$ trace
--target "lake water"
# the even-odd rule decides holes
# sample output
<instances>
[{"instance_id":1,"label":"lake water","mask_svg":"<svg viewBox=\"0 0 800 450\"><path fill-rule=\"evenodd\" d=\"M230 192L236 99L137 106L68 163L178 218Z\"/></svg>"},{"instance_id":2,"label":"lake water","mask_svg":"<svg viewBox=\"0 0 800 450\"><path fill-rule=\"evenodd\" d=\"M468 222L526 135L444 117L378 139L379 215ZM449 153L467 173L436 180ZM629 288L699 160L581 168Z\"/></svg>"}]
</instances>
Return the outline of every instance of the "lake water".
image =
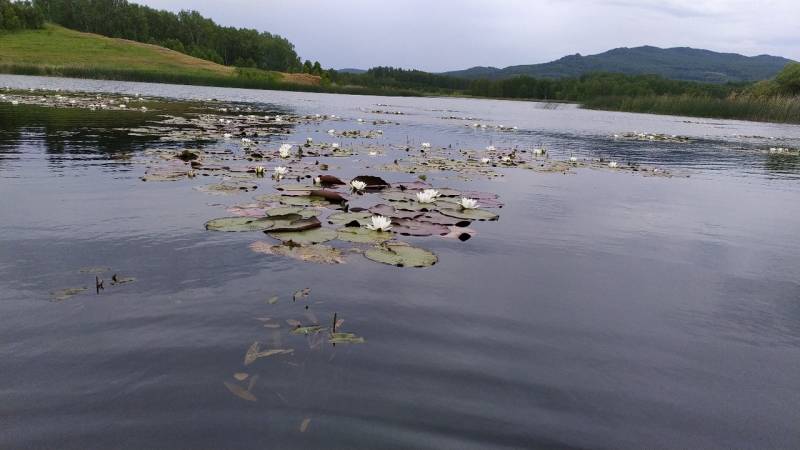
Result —
<instances>
[{"instance_id":1,"label":"lake water","mask_svg":"<svg viewBox=\"0 0 800 450\"><path fill-rule=\"evenodd\" d=\"M566 105L469 99L348 96L0 75L0 86L90 91L247 103L281 114L336 114L335 120L294 124L287 134L266 137L269 146L306 140L381 147L383 163L407 155L401 148L429 141L433 147L523 149L546 146L551 159L602 159L656 168L675 175L669 178L593 165L561 174L512 168L497 170L503 177L463 179L452 173L428 173L429 184L496 193L505 204L497 222L473 222L476 236L464 242L433 237L401 239L437 253L438 264L425 268L398 268L350 255L346 264L320 265L252 252L248 245L264 234L206 232L205 221L227 215L224 208L271 191L268 179L256 191L221 197L197 191L209 177L170 182L143 182L145 152L162 144L126 132L151 119L149 115L64 113L56 109L0 103L0 447L5 448L687 448L797 448L800 441L800 156L767 154L770 147L800 148L800 126L593 111ZM287 332L286 320L330 322L334 313L367 342L334 346ZM379 174L391 182L415 180L415 174L378 173L368 157L332 161L333 175ZM111 287L95 294L93 274L79 272L84 267L105 267L137 281ZM256 341L264 346L294 350L243 365L244 352ZM691 142L645 141L613 138L629 131L686 136ZM376 139L333 139L327 129L382 129ZM87 284L90 292L53 302L51 292ZM256 402L239 398L225 384L246 386ZM311 287L309 298L292 301L294 291ZM505 132L490 126L501 124L518 130ZM378 114L372 110L401 111L402 115ZM394 122L374 127L376 118ZM243 385L232 376L247 373Z\"/></svg>"}]
</instances>

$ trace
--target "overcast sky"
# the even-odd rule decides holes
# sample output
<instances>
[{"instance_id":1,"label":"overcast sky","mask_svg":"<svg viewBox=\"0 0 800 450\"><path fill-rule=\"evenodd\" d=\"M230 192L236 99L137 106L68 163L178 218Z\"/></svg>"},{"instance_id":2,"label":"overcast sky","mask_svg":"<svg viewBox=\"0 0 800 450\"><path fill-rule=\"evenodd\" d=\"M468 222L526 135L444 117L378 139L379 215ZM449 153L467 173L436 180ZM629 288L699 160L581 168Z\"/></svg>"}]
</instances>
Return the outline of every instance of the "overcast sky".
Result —
<instances>
[{"instance_id":1,"label":"overcast sky","mask_svg":"<svg viewBox=\"0 0 800 450\"><path fill-rule=\"evenodd\" d=\"M478 65L502 67L519 64L546 62L568 54L595 54L615 47L649 45L664 47L687 46L748 55L771 54L800 60L800 0L597 0L464 0L460 1L422 0L130 0L170 11L193 9L223 25L252 28L279 34L289 39L303 59L318 60L326 68L365 68L382 65L437 71L455 70Z\"/></svg>"}]
</instances>

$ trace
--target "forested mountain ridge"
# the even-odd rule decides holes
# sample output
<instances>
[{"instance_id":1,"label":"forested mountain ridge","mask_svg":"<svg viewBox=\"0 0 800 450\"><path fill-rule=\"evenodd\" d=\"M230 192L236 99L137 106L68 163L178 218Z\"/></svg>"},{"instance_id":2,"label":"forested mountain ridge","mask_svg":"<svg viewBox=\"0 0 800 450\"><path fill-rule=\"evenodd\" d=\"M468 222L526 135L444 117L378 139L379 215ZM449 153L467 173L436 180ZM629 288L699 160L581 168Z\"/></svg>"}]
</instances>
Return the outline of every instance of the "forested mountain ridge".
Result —
<instances>
[{"instance_id":1,"label":"forested mountain ridge","mask_svg":"<svg viewBox=\"0 0 800 450\"><path fill-rule=\"evenodd\" d=\"M558 78L575 77L594 72L607 72L631 75L658 75L669 79L717 83L736 82L749 82L772 78L791 60L783 57L764 55L750 57L732 53L719 53L714 51L684 47L664 48L648 46L629 48L618 48L594 55L583 56L579 54L566 56L551 62L539 64L510 66L505 68L479 67L442 73L447 75L471 79L504 79L522 75L543 78Z\"/></svg>"}]
</instances>

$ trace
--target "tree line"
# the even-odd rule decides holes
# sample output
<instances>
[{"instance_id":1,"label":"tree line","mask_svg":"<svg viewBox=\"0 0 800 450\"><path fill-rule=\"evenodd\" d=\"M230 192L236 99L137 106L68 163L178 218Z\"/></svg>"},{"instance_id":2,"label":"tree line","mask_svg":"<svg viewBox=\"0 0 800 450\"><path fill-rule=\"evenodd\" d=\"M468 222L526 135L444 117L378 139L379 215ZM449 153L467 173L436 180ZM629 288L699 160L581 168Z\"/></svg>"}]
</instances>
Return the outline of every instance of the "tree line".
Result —
<instances>
[{"instance_id":1,"label":"tree line","mask_svg":"<svg viewBox=\"0 0 800 450\"><path fill-rule=\"evenodd\" d=\"M43 27L45 19L41 11L37 8L29 1L19 2L7 0L0 0L0 30L14 31L24 29L37 29Z\"/></svg>"},{"instance_id":2,"label":"tree line","mask_svg":"<svg viewBox=\"0 0 800 450\"><path fill-rule=\"evenodd\" d=\"M33 0L32 6L40 12L46 20L74 30L99 34L108 37L121 38L158 45L196 57L227 65L290 72L304 71L304 67L291 42L280 36L251 29L220 26L196 11L181 11L177 13L156 9L122 0ZM314 65L309 62L306 66L309 72L314 71Z\"/></svg>"},{"instance_id":3,"label":"tree line","mask_svg":"<svg viewBox=\"0 0 800 450\"><path fill-rule=\"evenodd\" d=\"M373 88L404 89L430 93L447 95L454 94L481 97L535 99L561 101L581 101L602 96L696 95L722 98L743 85L729 84L708 84L695 82L671 80L655 75L630 75L611 73L594 73L572 78L536 78L528 76L520 76L497 80L480 79L472 80L420 71L388 67L375 67L361 74L332 72L327 75L331 82L341 85L353 85Z\"/></svg>"}]
</instances>

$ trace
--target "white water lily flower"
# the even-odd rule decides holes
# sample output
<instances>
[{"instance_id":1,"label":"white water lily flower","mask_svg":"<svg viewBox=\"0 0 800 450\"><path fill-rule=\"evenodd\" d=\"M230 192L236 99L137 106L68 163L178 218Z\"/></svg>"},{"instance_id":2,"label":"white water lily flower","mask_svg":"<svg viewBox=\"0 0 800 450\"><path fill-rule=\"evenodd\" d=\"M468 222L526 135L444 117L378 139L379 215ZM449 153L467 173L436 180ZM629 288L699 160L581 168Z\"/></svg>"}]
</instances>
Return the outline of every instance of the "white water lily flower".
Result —
<instances>
[{"instance_id":1,"label":"white water lily flower","mask_svg":"<svg viewBox=\"0 0 800 450\"><path fill-rule=\"evenodd\" d=\"M315 177L313 181L314 184L316 185L320 185L321 183L321 177Z\"/></svg>"},{"instance_id":2,"label":"white water lily flower","mask_svg":"<svg viewBox=\"0 0 800 450\"><path fill-rule=\"evenodd\" d=\"M309 137L307 137L306 140L306 142L310 144L311 143L313 142L313 138Z\"/></svg>"},{"instance_id":3,"label":"white water lily flower","mask_svg":"<svg viewBox=\"0 0 800 450\"><path fill-rule=\"evenodd\" d=\"M366 188L367 184L365 182L357 180L354 180L350 182L351 187L357 191L362 191Z\"/></svg>"},{"instance_id":4,"label":"white water lily flower","mask_svg":"<svg viewBox=\"0 0 800 450\"><path fill-rule=\"evenodd\" d=\"M425 190L416 194L417 201L421 203L432 203L436 201L436 199L439 195L438 191L434 189L425 189Z\"/></svg>"},{"instance_id":5,"label":"white water lily flower","mask_svg":"<svg viewBox=\"0 0 800 450\"><path fill-rule=\"evenodd\" d=\"M140 111L145 112L149 111L148 110L148 108L144 106L142 106L141 108L140 106Z\"/></svg>"},{"instance_id":6,"label":"white water lily flower","mask_svg":"<svg viewBox=\"0 0 800 450\"><path fill-rule=\"evenodd\" d=\"M459 206L463 209L475 209L479 207L477 200L469 198L461 198L459 202Z\"/></svg>"},{"instance_id":7,"label":"white water lily flower","mask_svg":"<svg viewBox=\"0 0 800 450\"><path fill-rule=\"evenodd\" d=\"M288 144L282 144L280 148L279 149L279 156L282 158L287 158L289 157L291 153L292 145Z\"/></svg>"},{"instance_id":8,"label":"white water lily flower","mask_svg":"<svg viewBox=\"0 0 800 450\"><path fill-rule=\"evenodd\" d=\"M427 149L427 148L431 148L431 144L427 142L423 142L421 145L421 147Z\"/></svg>"},{"instance_id":9,"label":"white water lily flower","mask_svg":"<svg viewBox=\"0 0 800 450\"><path fill-rule=\"evenodd\" d=\"M262 166L257 166L255 169L256 176L257 175L263 175L265 172L265 168Z\"/></svg>"},{"instance_id":10,"label":"white water lily flower","mask_svg":"<svg viewBox=\"0 0 800 450\"><path fill-rule=\"evenodd\" d=\"M335 134L335 129L329 129L327 132L327 133L332 135Z\"/></svg>"},{"instance_id":11,"label":"white water lily flower","mask_svg":"<svg viewBox=\"0 0 800 450\"><path fill-rule=\"evenodd\" d=\"M283 120L281 115L276 115L274 119L276 123L277 122L281 122Z\"/></svg>"},{"instance_id":12,"label":"white water lily flower","mask_svg":"<svg viewBox=\"0 0 800 450\"><path fill-rule=\"evenodd\" d=\"M373 150L368 152L369 156L377 156L378 154L378 152Z\"/></svg>"},{"instance_id":13,"label":"white water lily flower","mask_svg":"<svg viewBox=\"0 0 800 450\"><path fill-rule=\"evenodd\" d=\"M535 154L533 155L539 156L545 153L544 149L540 148L536 148L538 149L534 149L533 153Z\"/></svg>"},{"instance_id":14,"label":"white water lily flower","mask_svg":"<svg viewBox=\"0 0 800 450\"><path fill-rule=\"evenodd\" d=\"M274 172L275 176L279 178L284 176L288 171L287 167L278 166L274 168Z\"/></svg>"},{"instance_id":15,"label":"white water lily flower","mask_svg":"<svg viewBox=\"0 0 800 450\"><path fill-rule=\"evenodd\" d=\"M569 158L570 162L574 162L573 163L577 162L577 157L573 156Z\"/></svg>"},{"instance_id":16,"label":"white water lily flower","mask_svg":"<svg viewBox=\"0 0 800 450\"><path fill-rule=\"evenodd\" d=\"M491 159L487 157L482 157L480 161L485 164L490 162L491 160Z\"/></svg>"},{"instance_id":17,"label":"white water lily flower","mask_svg":"<svg viewBox=\"0 0 800 450\"><path fill-rule=\"evenodd\" d=\"M503 156L502 159L503 162L510 162L511 160L512 159L508 156Z\"/></svg>"},{"instance_id":18,"label":"white water lily flower","mask_svg":"<svg viewBox=\"0 0 800 450\"><path fill-rule=\"evenodd\" d=\"M392 227L390 219L383 216L377 215L371 217L371 223L365 225L365 229L366 228L373 231L379 231L384 232L389 231Z\"/></svg>"},{"instance_id":19,"label":"white water lily flower","mask_svg":"<svg viewBox=\"0 0 800 450\"><path fill-rule=\"evenodd\" d=\"M20 102L16 100L12 100L11 103L13 105L18 105L19 103Z\"/></svg>"},{"instance_id":20,"label":"white water lily flower","mask_svg":"<svg viewBox=\"0 0 800 450\"><path fill-rule=\"evenodd\" d=\"M232 136L232 134L230 133L224 133L223 136L225 139L230 139Z\"/></svg>"},{"instance_id":21,"label":"white water lily flower","mask_svg":"<svg viewBox=\"0 0 800 450\"><path fill-rule=\"evenodd\" d=\"M339 143L333 143L331 144L332 148L337 149L341 146L340 145Z\"/></svg>"},{"instance_id":22,"label":"white water lily flower","mask_svg":"<svg viewBox=\"0 0 800 450\"><path fill-rule=\"evenodd\" d=\"M360 118L356 120L360 123L365 121L361 118Z\"/></svg>"},{"instance_id":23,"label":"white water lily flower","mask_svg":"<svg viewBox=\"0 0 800 450\"><path fill-rule=\"evenodd\" d=\"M121 104L120 103L119 108L124 109L128 106L125 104Z\"/></svg>"},{"instance_id":24,"label":"white water lily flower","mask_svg":"<svg viewBox=\"0 0 800 450\"><path fill-rule=\"evenodd\" d=\"M246 146L252 144L252 140L248 138L241 138L241 143Z\"/></svg>"},{"instance_id":25,"label":"white water lily flower","mask_svg":"<svg viewBox=\"0 0 800 450\"><path fill-rule=\"evenodd\" d=\"M608 163L608 167L612 168L616 168L618 167L618 163L616 161L612 161Z\"/></svg>"},{"instance_id":26,"label":"white water lily flower","mask_svg":"<svg viewBox=\"0 0 800 450\"><path fill-rule=\"evenodd\" d=\"M489 151L495 151L495 146L491 145L490 145L486 147L486 150Z\"/></svg>"}]
</instances>

